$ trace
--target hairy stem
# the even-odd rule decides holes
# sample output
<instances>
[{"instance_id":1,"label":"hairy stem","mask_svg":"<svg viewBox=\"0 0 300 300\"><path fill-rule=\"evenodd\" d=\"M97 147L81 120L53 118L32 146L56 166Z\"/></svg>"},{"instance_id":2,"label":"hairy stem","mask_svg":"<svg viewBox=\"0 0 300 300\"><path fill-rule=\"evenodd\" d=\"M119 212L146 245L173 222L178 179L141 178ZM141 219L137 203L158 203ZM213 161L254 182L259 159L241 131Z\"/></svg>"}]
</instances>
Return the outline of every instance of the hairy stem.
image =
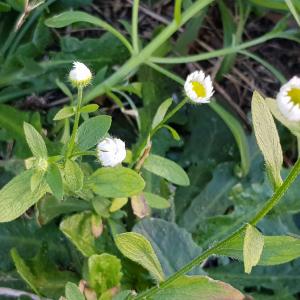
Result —
<instances>
[{"instance_id":1,"label":"hairy stem","mask_svg":"<svg viewBox=\"0 0 300 300\"><path fill-rule=\"evenodd\" d=\"M70 140L67 151L66 156L66 158L69 158L72 154L74 148L76 135L77 133L79 123L80 115L80 111L83 95L83 87L78 87L78 98L76 110L74 123Z\"/></svg>"},{"instance_id":2,"label":"hairy stem","mask_svg":"<svg viewBox=\"0 0 300 300\"><path fill-rule=\"evenodd\" d=\"M139 295L135 298L136 300L141 299L146 299L158 293L162 289L168 287L169 285L201 263L204 260L210 256L217 253L219 249L221 249L230 241L235 238L242 233L245 229L247 225L242 225L238 230L230 235L226 238L219 242L209 249L205 251L200 255L194 259L177 272L171 276L158 287L155 287ZM250 224L254 226L266 216L280 200L300 173L300 160L299 158L286 179L282 184L275 192L272 197L268 200L264 206L249 222Z\"/></svg>"}]
</instances>

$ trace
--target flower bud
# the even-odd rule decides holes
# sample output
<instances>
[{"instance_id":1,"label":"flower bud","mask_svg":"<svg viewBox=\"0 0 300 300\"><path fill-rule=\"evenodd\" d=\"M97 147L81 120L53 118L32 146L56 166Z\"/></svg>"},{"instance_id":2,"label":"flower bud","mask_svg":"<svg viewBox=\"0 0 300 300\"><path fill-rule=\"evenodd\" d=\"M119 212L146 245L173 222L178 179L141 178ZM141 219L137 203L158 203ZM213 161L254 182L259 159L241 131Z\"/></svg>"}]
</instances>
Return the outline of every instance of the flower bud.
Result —
<instances>
[{"instance_id":1,"label":"flower bud","mask_svg":"<svg viewBox=\"0 0 300 300\"><path fill-rule=\"evenodd\" d=\"M73 62L73 67L69 74L69 79L73 86L78 88L79 87L84 87L90 84L92 78L92 74L90 70L85 64L78 62Z\"/></svg>"},{"instance_id":2,"label":"flower bud","mask_svg":"<svg viewBox=\"0 0 300 300\"><path fill-rule=\"evenodd\" d=\"M276 99L277 101L278 107L282 114L290 121L300 121L300 78L296 76L294 76L294 77L281 87Z\"/></svg>"},{"instance_id":3,"label":"flower bud","mask_svg":"<svg viewBox=\"0 0 300 300\"><path fill-rule=\"evenodd\" d=\"M125 143L121 140L116 138L106 138L97 144L97 155L101 163L104 167L114 167L119 164L125 159L126 155Z\"/></svg>"},{"instance_id":4,"label":"flower bud","mask_svg":"<svg viewBox=\"0 0 300 300\"><path fill-rule=\"evenodd\" d=\"M207 76L206 77L204 72L200 70L201 71L196 71L188 75L184 85L185 92L188 98L194 103L208 103L210 102L210 98L213 96L214 92L212 81L209 75Z\"/></svg>"}]
</instances>

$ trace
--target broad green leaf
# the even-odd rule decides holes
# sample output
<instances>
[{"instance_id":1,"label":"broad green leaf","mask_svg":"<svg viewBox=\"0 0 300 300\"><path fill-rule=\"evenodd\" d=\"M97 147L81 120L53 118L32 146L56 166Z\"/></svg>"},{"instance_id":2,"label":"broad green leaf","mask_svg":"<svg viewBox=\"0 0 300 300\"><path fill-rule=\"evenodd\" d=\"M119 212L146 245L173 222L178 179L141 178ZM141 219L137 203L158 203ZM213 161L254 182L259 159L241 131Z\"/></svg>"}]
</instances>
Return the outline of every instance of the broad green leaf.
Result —
<instances>
[{"instance_id":1,"label":"broad green leaf","mask_svg":"<svg viewBox=\"0 0 300 300\"><path fill-rule=\"evenodd\" d=\"M66 106L68 107L65 107L59 110L54 117L53 120L56 121L68 118L74 115L75 114L75 110L74 107Z\"/></svg>"},{"instance_id":2,"label":"broad green leaf","mask_svg":"<svg viewBox=\"0 0 300 300\"><path fill-rule=\"evenodd\" d=\"M239 291L230 285L224 282L214 280L206 276L182 276L172 283L165 288L161 288L152 298L154 300L181 300L185 299L192 300L214 300L212 299L221 300L244 300L245 296Z\"/></svg>"},{"instance_id":3,"label":"broad green leaf","mask_svg":"<svg viewBox=\"0 0 300 300\"><path fill-rule=\"evenodd\" d=\"M87 105L86 105L82 107L81 106L80 112L83 113L89 113L97 111L99 107L99 105L95 104L89 104Z\"/></svg>"},{"instance_id":4,"label":"broad green leaf","mask_svg":"<svg viewBox=\"0 0 300 300\"><path fill-rule=\"evenodd\" d=\"M143 193L143 194L145 198L148 205L152 208L160 209L164 209L170 207L170 205L169 201L162 197L161 196L146 192Z\"/></svg>"},{"instance_id":5,"label":"broad green leaf","mask_svg":"<svg viewBox=\"0 0 300 300\"><path fill-rule=\"evenodd\" d=\"M149 156L145 161L143 168L144 168L150 172L155 174L166 179L172 183L184 186L188 186L190 182L188 177L184 170L176 163L170 160L160 156L156 155L149 155Z\"/></svg>"},{"instance_id":6,"label":"broad green leaf","mask_svg":"<svg viewBox=\"0 0 300 300\"><path fill-rule=\"evenodd\" d=\"M118 198L125 197L129 197L140 193L144 189L145 183L141 176L137 173L129 168L119 167L113 168L101 168L94 172L89 179L89 184L93 191L97 194L104 197Z\"/></svg>"},{"instance_id":7,"label":"broad green leaf","mask_svg":"<svg viewBox=\"0 0 300 300\"><path fill-rule=\"evenodd\" d=\"M128 200L128 198L124 198L125 197L121 198L117 198L113 199L113 200L109 209L110 212L114 212L117 211L127 204Z\"/></svg>"},{"instance_id":8,"label":"broad green leaf","mask_svg":"<svg viewBox=\"0 0 300 300\"><path fill-rule=\"evenodd\" d=\"M66 162L64 171L65 179L66 183L71 190L71 191L76 192L80 190L83 186L84 175L81 169L78 164L74 161L68 159Z\"/></svg>"},{"instance_id":9,"label":"broad green leaf","mask_svg":"<svg viewBox=\"0 0 300 300\"><path fill-rule=\"evenodd\" d=\"M111 204L111 201L107 199L100 196L97 196L92 199L92 204L95 211L98 215L104 218L109 218L110 214L109 213L109 208Z\"/></svg>"},{"instance_id":10,"label":"broad green leaf","mask_svg":"<svg viewBox=\"0 0 300 300\"><path fill-rule=\"evenodd\" d=\"M150 272L151 275L159 282L164 280L164 275L159 261L154 251L150 242L142 235L138 233L132 232L129 232L120 234L115 237L115 242L118 248L124 256L137 263L141 265Z\"/></svg>"},{"instance_id":11,"label":"broad green leaf","mask_svg":"<svg viewBox=\"0 0 300 300\"><path fill-rule=\"evenodd\" d=\"M1 208L0 213L0 222L8 222L14 220L20 216L28 209L38 201L46 192L46 187L47 186L43 185L33 192L31 190L31 179L33 172L31 169L20 174L15 177L3 187L0 191L0 204Z\"/></svg>"},{"instance_id":12,"label":"broad green leaf","mask_svg":"<svg viewBox=\"0 0 300 300\"><path fill-rule=\"evenodd\" d=\"M92 234L92 213L79 213L65 218L60 224L60 229L71 241L84 256L88 257L92 255L97 253L96 241L94 236Z\"/></svg>"},{"instance_id":13,"label":"broad green leaf","mask_svg":"<svg viewBox=\"0 0 300 300\"><path fill-rule=\"evenodd\" d=\"M152 129L159 125L164 118L167 112L173 101L172 102L172 98L168 98L168 99L161 103L161 105L159 106L155 115L152 122Z\"/></svg>"},{"instance_id":14,"label":"broad green leaf","mask_svg":"<svg viewBox=\"0 0 300 300\"><path fill-rule=\"evenodd\" d=\"M96 145L107 133L111 125L111 116L102 115L101 116L97 116L89 119L82 124L81 125L78 130L77 135L77 144L80 149L84 151L89 149Z\"/></svg>"},{"instance_id":15,"label":"broad green leaf","mask_svg":"<svg viewBox=\"0 0 300 300\"><path fill-rule=\"evenodd\" d=\"M20 12L23 12L25 10L26 4L27 3L26 0L6 0L7 3L11 5L14 9Z\"/></svg>"},{"instance_id":16,"label":"broad green leaf","mask_svg":"<svg viewBox=\"0 0 300 300\"><path fill-rule=\"evenodd\" d=\"M68 214L74 212L79 212L92 209L91 203L75 198L67 198L62 201L51 195L47 195L38 202L37 206L38 214L37 218L39 223L43 225L48 223L55 218L63 214Z\"/></svg>"},{"instance_id":17,"label":"broad green leaf","mask_svg":"<svg viewBox=\"0 0 300 300\"><path fill-rule=\"evenodd\" d=\"M155 218L145 218L137 223L133 228L133 231L142 234L152 245L155 253L156 253L166 277L168 277L172 275L195 258L201 254L202 250L193 240L191 234L184 229L179 227L174 223L168 222L164 220ZM204 273L201 266L195 266L187 275L203 275Z\"/></svg>"},{"instance_id":18,"label":"broad green leaf","mask_svg":"<svg viewBox=\"0 0 300 300\"><path fill-rule=\"evenodd\" d=\"M258 145L263 154L266 164L267 172L270 178L274 188L278 187L282 183L282 179L280 173L282 165L283 159L282 151L278 134L275 123L273 119L272 115L264 99L258 92L254 92L252 100L252 115L254 130Z\"/></svg>"},{"instance_id":19,"label":"broad green leaf","mask_svg":"<svg viewBox=\"0 0 300 300\"><path fill-rule=\"evenodd\" d=\"M63 197L63 183L61 174L59 169L57 165L53 163L54 164L49 164L46 174L46 181L50 188L54 196L59 200L61 200Z\"/></svg>"},{"instance_id":20,"label":"broad green leaf","mask_svg":"<svg viewBox=\"0 0 300 300\"><path fill-rule=\"evenodd\" d=\"M18 273L27 283L35 293L56 299L58 299L64 292L64 288L65 284L69 281L74 282L78 282L78 277L73 273L69 271L62 271L54 264L50 262L46 254L49 253L41 251L33 258L27 261L25 261L19 254L15 248L11 250L11 255Z\"/></svg>"},{"instance_id":21,"label":"broad green leaf","mask_svg":"<svg viewBox=\"0 0 300 300\"><path fill-rule=\"evenodd\" d=\"M72 283L73 282L69 282L66 284L65 291L65 295L67 300L85 300L85 298L81 292L80 291L76 284Z\"/></svg>"},{"instance_id":22,"label":"broad green leaf","mask_svg":"<svg viewBox=\"0 0 300 300\"><path fill-rule=\"evenodd\" d=\"M243 255L245 272L249 274L251 273L252 267L256 266L258 263L262 254L264 245L264 236L253 226L249 224L248 224L246 228L246 229L243 246Z\"/></svg>"},{"instance_id":23,"label":"broad green leaf","mask_svg":"<svg viewBox=\"0 0 300 300\"><path fill-rule=\"evenodd\" d=\"M38 132L31 124L24 122L24 127L25 137L28 144L34 156L38 158L47 159L48 153L47 155L47 150L46 145L42 137Z\"/></svg>"},{"instance_id":24,"label":"broad green leaf","mask_svg":"<svg viewBox=\"0 0 300 300\"><path fill-rule=\"evenodd\" d=\"M34 169L31 178L30 183L31 191L34 192L40 187L41 187L41 185L45 184L45 172L44 170Z\"/></svg>"},{"instance_id":25,"label":"broad green leaf","mask_svg":"<svg viewBox=\"0 0 300 300\"><path fill-rule=\"evenodd\" d=\"M100 255L92 255L88 260L88 280L89 286L95 290L99 296L101 294L112 288L120 286L120 281L122 277L121 268L121 261L115 256L105 253L104 253Z\"/></svg>"},{"instance_id":26,"label":"broad green leaf","mask_svg":"<svg viewBox=\"0 0 300 300\"><path fill-rule=\"evenodd\" d=\"M300 239L295 237L287 236L264 236L264 244L262 253L258 263L258 265L276 265L285 263L300 257ZM237 237L229 242L223 247L217 250L215 254L229 256L243 261L243 248L244 234Z\"/></svg>"}]
</instances>

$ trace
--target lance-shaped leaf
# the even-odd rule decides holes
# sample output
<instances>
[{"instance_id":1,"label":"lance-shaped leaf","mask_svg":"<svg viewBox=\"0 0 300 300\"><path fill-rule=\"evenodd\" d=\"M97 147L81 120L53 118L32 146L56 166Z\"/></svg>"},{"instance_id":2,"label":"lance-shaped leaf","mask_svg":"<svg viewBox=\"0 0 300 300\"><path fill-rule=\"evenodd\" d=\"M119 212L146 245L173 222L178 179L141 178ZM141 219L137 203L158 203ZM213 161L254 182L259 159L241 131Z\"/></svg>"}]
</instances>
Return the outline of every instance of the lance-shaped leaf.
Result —
<instances>
[{"instance_id":1,"label":"lance-shaped leaf","mask_svg":"<svg viewBox=\"0 0 300 300\"><path fill-rule=\"evenodd\" d=\"M268 174L274 187L275 188L281 185L282 181L281 177L280 172L282 166L283 158L282 151L278 134L274 120L268 106L262 96L258 92L254 92L252 100L252 114L254 130L258 145L263 154L266 164Z\"/></svg>"},{"instance_id":2,"label":"lance-shaped leaf","mask_svg":"<svg viewBox=\"0 0 300 300\"><path fill-rule=\"evenodd\" d=\"M164 275L159 261L154 251L150 242L142 235L138 233L132 232L126 232L128 233L123 233L116 236L115 239L116 245L123 255L137 263L141 265L150 272L151 275L159 282L164 280Z\"/></svg>"},{"instance_id":3,"label":"lance-shaped leaf","mask_svg":"<svg viewBox=\"0 0 300 300\"><path fill-rule=\"evenodd\" d=\"M153 119L152 124L152 129L159 125L164 118L168 110L172 103L172 98L168 98L168 99L161 103L161 104L157 110L157 111Z\"/></svg>"}]
</instances>

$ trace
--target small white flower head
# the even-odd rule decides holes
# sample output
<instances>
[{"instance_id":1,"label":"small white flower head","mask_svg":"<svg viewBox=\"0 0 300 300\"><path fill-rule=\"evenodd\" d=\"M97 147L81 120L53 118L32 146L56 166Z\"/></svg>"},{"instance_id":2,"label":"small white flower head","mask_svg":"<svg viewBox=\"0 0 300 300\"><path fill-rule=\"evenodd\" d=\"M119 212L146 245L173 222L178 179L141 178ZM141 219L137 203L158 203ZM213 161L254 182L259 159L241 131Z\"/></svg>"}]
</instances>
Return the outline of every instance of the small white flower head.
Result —
<instances>
[{"instance_id":1,"label":"small white flower head","mask_svg":"<svg viewBox=\"0 0 300 300\"><path fill-rule=\"evenodd\" d=\"M73 63L73 67L69 74L69 79L73 86L78 88L79 87L84 87L90 84L92 78L92 74L89 68L84 64L80 62L76 61L74 62Z\"/></svg>"},{"instance_id":2,"label":"small white flower head","mask_svg":"<svg viewBox=\"0 0 300 300\"><path fill-rule=\"evenodd\" d=\"M205 76L205 74L201 69L200 71L196 71L188 75L184 85L185 92L189 99L194 103L208 103L210 102L210 98L213 96L214 92L212 81L210 76Z\"/></svg>"},{"instance_id":3,"label":"small white flower head","mask_svg":"<svg viewBox=\"0 0 300 300\"><path fill-rule=\"evenodd\" d=\"M117 138L106 138L104 139L98 143L97 148L97 155L101 163L104 167L114 167L119 164L125 159L126 155L125 143L121 140Z\"/></svg>"},{"instance_id":4,"label":"small white flower head","mask_svg":"<svg viewBox=\"0 0 300 300\"><path fill-rule=\"evenodd\" d=\"M294 77L281 87L276 99L277 101L278 107L281 112L288 120L293 121L300 121L300 78L296 76L294 76Z\"/></svg>"}]
</instances>

